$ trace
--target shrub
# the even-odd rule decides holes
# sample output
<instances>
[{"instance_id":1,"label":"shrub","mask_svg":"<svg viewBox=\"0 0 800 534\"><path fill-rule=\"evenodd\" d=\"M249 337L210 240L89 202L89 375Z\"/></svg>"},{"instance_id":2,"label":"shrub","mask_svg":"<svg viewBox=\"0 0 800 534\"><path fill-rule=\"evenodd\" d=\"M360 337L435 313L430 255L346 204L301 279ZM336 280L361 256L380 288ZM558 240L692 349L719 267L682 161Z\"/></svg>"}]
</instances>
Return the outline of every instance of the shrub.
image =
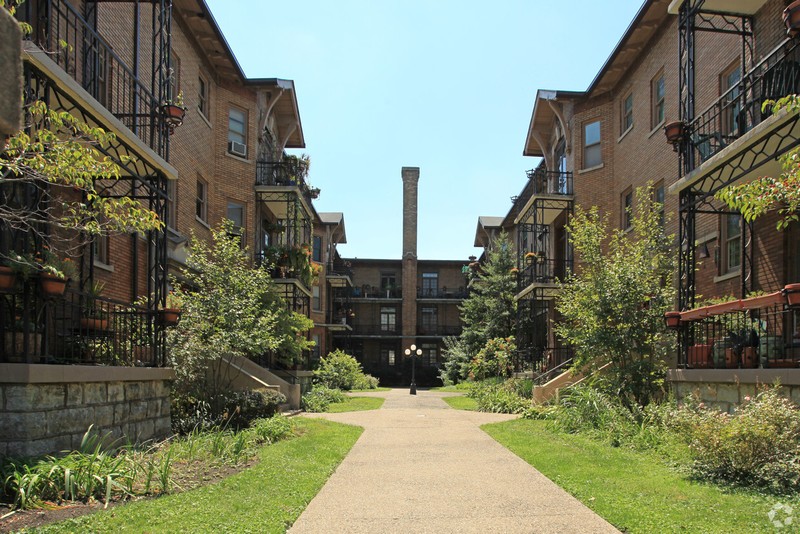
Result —
<instances>
[{"instance_id":1,"label":"shrub","mask_svg":"<svg viewBox=\"0 0 800 534\"><path fill-rule=\"evenodd\" d=\"M477 409L484 412L503 413L521 413L530 405L530 401L518 395L514 390L514 385L509 383L495 380L488 380L480 382L475 382L465 395L475 399L477 403Z\"/></svg>"},{"instance_id":2,"label":"shrub","mask_svg":"<svg viewBox=\"0 0 800 534\"><path fill-rule=\"evenodd\" d=\"M491 377L510 377L513 370L513 355L516 351L516 346L514 342L514 336L505 338L495 338L488 340L486 344L477 354L472 360L470 364L470 376L476 379L480 380Z\"/></svg>"},{"instance_id":3,"label":"shrub","mask_svg":"<svg viewBox=\"0 0 800 534\"><path fill-rule=\"evenodd\" d=\"M781 493L800 490L800 409L772 389L761 393L753 400L743 405L732 415L711 411L703 413L694 412L690 446L693 461L693 470L698 477L745 486L754 486Z\"/></svg>"},{"instance_id":4,"label":"shrub","mask_svg":"<svg viewBox=\"0 0 800 534\"><path fill-rule=\"evenodd\" d=\"M303 396L301 401L303 409L308 412L325 412L331 403L345 402L346 397L341 390L323 387L316 387Z\"/></svg>"},{"instance_id":5,"label":"shrub","mask_svg":"<svg viewBox=\"0 0 800 534\"><path fill-rule=\"evenodd\" d=\"M257 420L252 424L253 431L260 440L267 443L273 443L291 435L294 429L294 424L292 420L285 416L278 414L270 418Z\"/></svg>"},{"instance_id":6,"label":"shrub","mask_svg":"<svg viewBox=\"0 0 800 534\"><path fill-rule=\"evenodd\" d=\"M314 372L314 376L315 382L327 388L346 390L356 389L360 389L359 384L365 384L366 376L363 372L361 365L354 357L340 350L336 350L328 354L320 359L319 367Z\"/></svg>"},{"instance_id":7,"label":"shrub","mask_svg":"<svg viewBox=\"0 0 800 534\"><path fill-rule=\"evenodd\" d=\"M365 374L357 380L353 389L377 389L379 385L379 379L369 374Z\"/></svg>"},{"instance_id":8,"label":"shrub","mask_svg":"<svg viewBox=\"0 0 800 534\"><path fill-rule=\"evenodd\" d=\"M199 400L192 397L175 395L172 399L172 427L174 432L181 434L186 434L195 430L208 430L218 427L241 429L249 426L251 422L257 419L271 417L277 413L281 405L286 402L286 398L282 393L267 389L245 391L229 391L212 396L208 401Z\"/></svg>"}]
</instances>

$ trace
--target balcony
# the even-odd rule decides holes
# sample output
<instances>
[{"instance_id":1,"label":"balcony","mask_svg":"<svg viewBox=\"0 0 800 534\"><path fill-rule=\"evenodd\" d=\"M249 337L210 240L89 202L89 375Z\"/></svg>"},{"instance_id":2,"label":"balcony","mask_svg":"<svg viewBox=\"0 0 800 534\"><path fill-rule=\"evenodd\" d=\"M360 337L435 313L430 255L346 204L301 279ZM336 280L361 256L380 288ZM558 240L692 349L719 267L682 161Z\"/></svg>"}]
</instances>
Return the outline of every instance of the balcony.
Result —
<instances>
[{"instance_id":1,"label":"balcony","mask_svg":"<svg viewBox=\"0 0 800 534\"><path fill-rule=\"evenodd\" d=\"M547 259L544 256L538 255L533 260L524 262L522 269L519 273L518 278L518 290L522 291L533 285L556 285L559 281L563 281L573 269L573 260Z\"/></svg>"},{"instance_id":2,"label":"balcony","mask_svg":"<svg viewBox=\"0 0 800 534\"><path fill-rule=\"evenodd\" d=\"M775 100L787 95L800 92L800 43L796 40L787 40L779 46L745 75L738 84L728 90L715 102L698 115L687 127L687 141L689 148L687 166L692 169L699 167L773 115L770 108L762 112L762 106L765 100ZM783 150L779 142L776 146L759 148L758 150L772 150L774 156L777 150Z\"/></svg>"},{"instance_id":3,"label":"balcony","mask_svg":"<svg viewBox=\"0 0 800 534\"><path fill-rule=\"evenodd\" d=\"M352 325L354 336L361 336L380 337L385 336L392 337L399 336L403 330L400 324L379 324L361 323Z\"/></svg>"},{"instance_id":4,"label":"balcony","mask_svg":"<svg viewBox=\"0 0 800 534\"><path fill-rule=\"evenodd\" d=\"M349 263L341 260L335 260L326 264L326 278L329 284L333 287L348 287L352 286L352 281L353 273L352 268Z\"/></svg>"},{"instance_id":5,"label":"balcony","mask_svg":"<svg viewBox=\"0 0 800 534\"><path fill-rule=\"evenodd\" d=\"M457 336L461 334L462 330L462 325L426 325L418 324L417 329L417 336L433 336L438 337Z\"/></svg>"},{"instance_id":6,"label":"balcony","mask_svg":"<svg viewBox=\"0 0 800 534\"><path fill-rule=\"evenodd\" d=\"M46 0L42 2L27 2L20 7L18 13L19 18L31 24L33 30L28 38L37 44L68 76L72 78L98 102L115 116L151 149L162 157L166 157L167 147L167 130L162 119L159 97L146 84L158 89L158 83L152 83L137 76L134 72L117 54L112 46L83 18L78 10L65 0ZM164 62L169 50L155 50L154 56ZM160 25L169 19L162 13L160 17L154 16L154 25L157 17ZM148 78L155 78L158 73L146 72Z\"/></svg>"},{"instance_id":7,"label":"balcony","mask_svg":"<svg viewBox=\"0 0 800 534\"><path fill-rule=\"evenodd\" d=\"M420 299L442 299L446 300L465 299L468 295L467 290L463 287L448 289L446 286L441 288L417 288L417 297Z\"/></svg>"},{"instance_id":8,"label":"balcony","mask_svg":"<svg viewBox=\"0 0 800 534\"><path fill-rule=\"evenodd\" d=\"M268 161L256 161L256 186L267 187L298 188L306 202L310 204L312 200L317 198L320 191L314 188L310 188L302 176L304 171L299 169L295 159L276 162Z\"/></svg>"},{"instance_id":9,"label":"balcony","mask_svg":"<svg viewBox=\"0 0 800 534\"><path fill-rule=\"evenodd\" d=\"M800 368L800 284L794 284L798 290L790 297L786 291L706 306L682 312L669 312L667 319L667 325L679 331L679 367L695 369L712 369Z\"/></svg>"},{"instance_id":10,"label":"balcony","mask_svg":"<svg viewBox=\"0 0 800 534\"><path fill-rule=\"evenodd\" d=\"M374 287L368 284L361 287L354 287L352 295L353 299L369 299L392 300L398 300L402 299L402 289L398 288L394 288L390 289L386 288Z\"/></svg>"},{"instance_id":11,"label":"balcony","mask_svg":"<svg viewBox=\"0 0 800 534\"><path fill-rule=\"evenodd\" d=\"M573 195L573 175L571 172L551 171L547 170L543 167L538 167L535 169L530 170L526 173L531 183L531 194L533 197L546 195L567 196Z\"/></svg>"}]
</instances>

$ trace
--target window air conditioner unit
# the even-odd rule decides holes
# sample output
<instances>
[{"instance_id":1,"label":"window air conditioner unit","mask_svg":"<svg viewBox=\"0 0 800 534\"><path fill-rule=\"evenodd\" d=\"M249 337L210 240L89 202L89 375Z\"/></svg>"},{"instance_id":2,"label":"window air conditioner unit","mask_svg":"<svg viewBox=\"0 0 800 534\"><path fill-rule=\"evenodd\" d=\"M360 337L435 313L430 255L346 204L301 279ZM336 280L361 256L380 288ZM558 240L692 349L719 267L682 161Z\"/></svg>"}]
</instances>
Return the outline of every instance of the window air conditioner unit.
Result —
<instances>
[{"instance_id":1,"label":"window air conditioner unit","mask_svg":"<svg viewBox=\"0 0 800 534\"><path fill-rule=\"evenodd\" d=\"M242 157L247 157L247 148L246 144L233 141L228 141L228 152L235 155Z\"/></svg>"}]
</instances>

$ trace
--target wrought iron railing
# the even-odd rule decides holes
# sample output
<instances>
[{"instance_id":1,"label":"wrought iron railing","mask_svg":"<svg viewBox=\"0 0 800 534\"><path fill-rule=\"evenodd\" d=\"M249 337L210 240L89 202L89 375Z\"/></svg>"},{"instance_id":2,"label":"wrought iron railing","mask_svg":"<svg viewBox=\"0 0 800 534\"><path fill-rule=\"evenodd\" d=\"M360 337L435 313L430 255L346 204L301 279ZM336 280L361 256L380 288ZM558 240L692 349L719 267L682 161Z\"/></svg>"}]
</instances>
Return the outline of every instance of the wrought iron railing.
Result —
<instances>
[{"instance_id":1,"label":"wrought iron railing","mask_svg":"<svg viewBox=\"0 0 800 534\"><path fill-rule=\"evenodd\" d=\"M458 336L461 332L463 328L459 325L428 325L418 324L417 329L417 334L423 336Z\"/></svg>"},{"instance_id":2,"label":"wrought iron railing","mask_svg":"<svg viewBox=\"0 0 800 534\"><path fill-rule=\"evenodd\" d=\"M33 277L11 291L0 294L0 337L3 343L0 362L15 363L72 364L122 366L162 366L166 364L164 360L163 333L158 312L107 298L88 296L68 288L61 296L47 296L41 289L38 277Z\"/></svg>"},{"instance_id":3,"label":"wrought iron railing","mask_svg":"<svg viewBox=\"0 0 800 534\"><path fill-rule=\"evenodd\" d=\"M514 363L515 371L520 372L526 371L533 372L535 384L543 384L571 367L574 356L574 351L572 347L551 347L529 346L527 347L520 347L517 352L516 359Z\"/></svg>"},{"instance_id":4,"label":"wrought iron railing","mask_svg":"<svg viewBox=\"0 0 800 534\"><path fill-rule=\"evenodd\" d=\"M531 183L532 189L531 191L532 195L573 195L573 175L571 172L551 171L547 170L542 167L538 167L535 169L530 170L526 173Z\"/></svg>"},{"instance_id":5,"label":"wrought iron railing","mask_svg":"<svg viewBox=\"0 0 800 534\"><path fill-rule=\"evenodd\" d=\"M523 262L523 267L518 276L518 286L519 290L524 289L530 285L535 283L544 284L553 284L564 280L573 269L573 260L548 259L538 256L531 260L527 260Z\"/></svg>"},{"instance_id":6,"label":"wrought iron railing","mask_svg":"<svg viewBox=\"0 0 800 534\"><path fill-rule=\"evenodd\" d=\"M688 127L688 142L694 168L713 156L771 115L771 109L762 110L763 103L767 100L775 100L787 95L800 92L800 42L791 38L780 45L752 69L735 85L729 89L690 123Z\"/></svg>"},{"instance_id":7,"label":"wrought iron railing","mask_svg":"<svg viewBox=\"0 0 800 534\"><path fill-rule=\"evenodd\" d=\"M110 44L83 18L78 10L65 0L46 0L23 4L18 14L32 25L33 31L28 38L35 42L71 77L75 80L94 98L125 124L128 128L158 154L165 158L167 131L162 120L158 98L145 86L144 82L115 52ZM38 3L38 9L27 8L27 4ZM157 73L147 73L152 77Z\"/></svg>"},{"instance_id":8,"label":"wrought iron railing","mask_svg":"<svg viewBox=\"0 0 800 534\"><path fill-rule=\"evenodd\" d=\"M771 294L742 300L737 300L693 309L680 313L680 347L678 361L679 366L691 368L788 368L800 368L800 334L796 330L796 325L800 318L800 310L787 307L783 295L779 292Z\"/></svg>"},{"instance_id":9,"label":"wrought iron railing","mask_svg":"<svg viewBox=\"0 0 800 534\"><path fill-rule=\"evenodd\" d=\"M355 299L398 299L402 298L402 289L400 288L388 289L366 285L361 287L354 287L352 297Z\"/></svg>"},{"instance_id":10,"label":"wrought iron railing","mask_svg":"<svg viewBox=\"0 0 800 534\"><path fill-rule=\"evenodd\" d=\"M467 297L467 290L463 287L449 289L445 287L440 288L417 288L417 297L420 298L449 299L463 299Z\"/></svg>"},{"instance_id":11,"label":"wrought iron railing","mask_svg":"<svg viewBox=\"0 0 800 534\"><path fill-rule=\"evenodd\" d=\"M346 276L352 279L353 273L352 267L350 266L348 262L337 260L332 262L328 262L326 266L326 276Z\"/></svg>"},{"instance_id":12,"label":"wrought iron railing","mask_svg":"<svg viewBox=\"0 0 800 534\"><path fill-rule=\"evenodd\" d=\"M402 329L401 325L399 323L391 324L380 324L360 323L352 325L354 335L396 335L401 333Z\"/></svg>"}]
</instances>

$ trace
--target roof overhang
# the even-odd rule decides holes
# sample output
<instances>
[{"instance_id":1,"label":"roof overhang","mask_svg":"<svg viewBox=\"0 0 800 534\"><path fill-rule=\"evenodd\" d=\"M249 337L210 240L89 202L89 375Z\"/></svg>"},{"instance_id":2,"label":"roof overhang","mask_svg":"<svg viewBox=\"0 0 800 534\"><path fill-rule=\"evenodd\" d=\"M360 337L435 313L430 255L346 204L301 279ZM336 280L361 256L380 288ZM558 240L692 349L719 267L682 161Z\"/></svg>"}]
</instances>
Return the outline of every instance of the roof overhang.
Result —
<instances>
[{"instance_id":1,"label":"roof overhang","mask_svg":"<svg viewBox=\"0 0 800 534\"><path fill-rule=\"evenodd\" d=\"M531 118L523 152L524 156L544 157L544 150L540 143L540 140L545 142L550 139L551 134L554 122L558 119L551 102L571 100L584 96L584 92L544 90L538 90L537 93Z\"/></svg>"},{"instance_id":2,"label":"roof overhang","mask_svg":"<svg viewBox=\"0 0 800 534\"><path fill-rule=\"evenodd\" d=\"M474 243L474 247L487 247L492 236L492 234L500 229L503 221L502 217L479 216Z\"/></svg>"},{"instance_id":3,"label":"roof overhang","mask_svg":"<svg viewBox=\"0 0 800 534\"><path fill-rule=\"evenodd\" d=\"M320 212L318 214L322 225L331 228L331 239L338 244L346 244L346 234L343 213L341 212Z\"/></svg>"},{"instance_id":4,"label":"roof overhang","mask_svg":"<svg viewBox=\"0 0 800 534\"><path fill-rule=\"evenodd\" d=\"M277 98L272 113L281 131L292 131L284 148L305 148L305 144L294 82L290 80L272 78L270 79L245 79L245 85L269 93L271 98Z\"/></svg>"},{"instance_id":5,"label":"roof overhang","mask_svg":"<svg viewBox=\"0 0 800 534\"><path fill-rule=\"evenodd\" d=\"M766 0L705 0L701 9L704 12L715 12L746 15L754 15L766 2ZM668 8L668 12L674 15L679 13L680 8L685 0L672 0Z\"/></svg>"}]
</instances>

